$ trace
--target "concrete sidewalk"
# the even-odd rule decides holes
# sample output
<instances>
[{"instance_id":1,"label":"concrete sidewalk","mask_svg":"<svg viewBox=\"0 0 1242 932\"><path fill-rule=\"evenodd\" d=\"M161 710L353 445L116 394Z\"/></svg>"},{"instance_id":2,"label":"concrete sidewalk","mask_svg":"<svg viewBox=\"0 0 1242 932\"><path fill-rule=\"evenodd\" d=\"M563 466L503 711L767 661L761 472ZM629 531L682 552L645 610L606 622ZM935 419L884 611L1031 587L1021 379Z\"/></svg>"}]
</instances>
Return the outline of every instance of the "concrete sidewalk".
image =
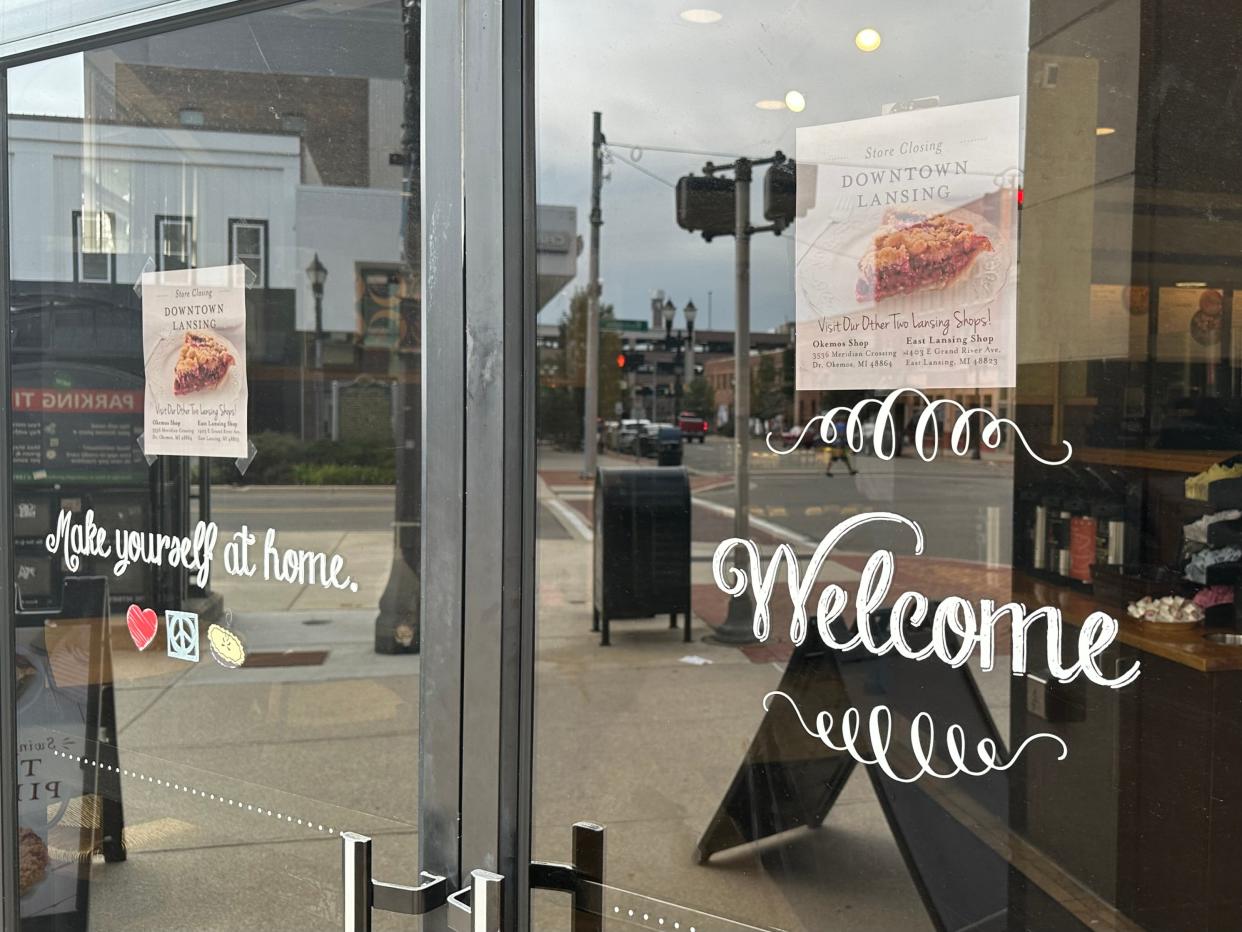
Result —
<instances>
[{"instance_id":1,"label":"concrete sidewalk","mask_svg":"<svg viewBox=\"0 0 1242 932\"><path fill-rule=\"evenodd\" d=\"M717 855L706 866L696 863L696 845L728 788L763 715L762 697L780 682L783 666L754 661L743 651L702 642L709 630L701 616L694 617L694 644L685 644L664 618L614 623L612 647L602 648L591 628L592 549L587 536L589 508L574 507L590 496L590 486L573 477L574 456L541 450L540 506L560 518L565 537L540 540L538 553L535 853L540 859L568 859L569 825L585 818L608 826L608 885L762 929L817 930L931 929L930 924L863 770L858 768L820 831L801 830ZM701 529L696 508L693 582L710 585L710 554L715 545ZM552 899L540 915L539 929L560 932L567 928L565 911ZM826 573L856 579L854 571L839 565ZM633 465L605 455L600 465Z\"/></svg>"},{"instance_id":2,"label":"concrete sidewalk","mask_svg":"<svg viewBox=\"0 0 1242 932\"><path fill-rule=\"evenodd\" d=\"M331 537L363 584L358 593L336 593L220 576L215 583L251 651L274 656L277 666L225 670L210 662L188 665L160 656L162 642L140 655L129 644L122 619L115 631L117 695L129 859L123 864L93 863L92 928L323 930L340 928L339 831L373 834L377 871L384 880L414 883L417 846L419 656L376 656L372 650L374 607L386 575L392 538L385 532L351 530ZM609 649L591 631L590 482L579 478L580 458L540 448L538 511L534 856L550 860L569 859L570 825L588 819L607 825L609 904L675 922L699 911L711 921L685 921L681 930L779 929L794 932L932 928L864 772L858 768L820 831L799 830L696 863L696 845L732 780L763 714L761 699L781 679L784 656L703 643L708 621L720 621L708 561L731 522L720 510L696 506L692 570L697 602L693 643L686 645L665 619L616 622ZM537 929L555 932L569 928L564 896L536 895ZM1007 697L1007 675L982 681L1000 722ZM858 568L845 558L831 561L824 577L851 583ZM776 519L755 537L769 553L786 531ZM376 929L410 929L418 923L377 912ZM322 653L312 665L280 665L288 651ZM290 531L281 544L297 546L310 531ZM323 548L325 537L312 534L304 544ZM696 497L714 480L695 478ZM602 465L633 465L605 455Z\"/></svg>"}]
</instances>

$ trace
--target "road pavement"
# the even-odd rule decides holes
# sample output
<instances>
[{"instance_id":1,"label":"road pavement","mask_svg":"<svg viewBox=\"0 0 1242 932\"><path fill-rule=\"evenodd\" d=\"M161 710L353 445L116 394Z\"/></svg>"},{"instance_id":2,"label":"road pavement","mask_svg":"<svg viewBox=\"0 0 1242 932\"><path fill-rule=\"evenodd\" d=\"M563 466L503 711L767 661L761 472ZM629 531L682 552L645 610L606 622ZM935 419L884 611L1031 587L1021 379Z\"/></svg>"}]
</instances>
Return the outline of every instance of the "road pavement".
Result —
<instances>
[{"instance_id":1,"label":"road pavement","mask_svg":"<svg viewBox=\"0 0 1242 932\"><path fill-rule=\"evenodd\" d=\"M215 485L212 490L212 517L223 531L233 531L245 524L252 528L276 527L283 531L381 531L390 529L394 514L395 490L393 486L322 487L314 486L243 486Z\"/></svg>"},{"instance_id":2,"label":"road pavement","mask_svg":"<svg viewBox=\"0 0 1242 932\"><path fill-rule=\"evenodd\" d=\"M911 455L886 461L873 456L853 456L852 461L859 474L851 476L841 462L834 464L832 477L824 476L824 451L777 458L759 443L752 446L750 513L816 541L841 520L860 511L892 511L919 522L926 537L926 555L978 562L1009 563L1011 552L1013 483L1012 460L1004 459L974 460L947 455L927 463ZM684 464L693 471L719 473L727 482L713 490L699 493L702 498L731 508L734 500L731 472L732 443L725 438L711 438L705 444L687 446ZM899 554L909 552L910 540L894 537L891 527L878 525L859 529L846 540L844 549L867 552L883 547ZM773 466L767 457L780 460Z\"/></svg>"}]
</instances>

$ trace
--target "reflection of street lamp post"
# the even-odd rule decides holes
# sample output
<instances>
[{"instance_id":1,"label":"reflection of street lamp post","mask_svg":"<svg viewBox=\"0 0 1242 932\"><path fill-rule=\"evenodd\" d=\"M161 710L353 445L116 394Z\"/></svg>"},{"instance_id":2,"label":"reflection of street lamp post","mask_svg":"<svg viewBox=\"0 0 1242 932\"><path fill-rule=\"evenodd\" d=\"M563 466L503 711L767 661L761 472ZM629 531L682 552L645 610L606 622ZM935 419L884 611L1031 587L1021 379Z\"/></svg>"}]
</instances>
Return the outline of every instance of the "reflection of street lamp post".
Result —
<instances>
[{"instance_id":1,"label":"reflection of street lamp post","mask_svg":"<svg viewBox=\"0 0 1242 932\"><path fill-rule=\"evenodd\" d=\"M306 272L310 280L314 298L315 314L315 328L314 335L315 345L314 362L317 369L322 368L323 362L322 354L323 332L323 302L324 286L328 273L326 268L320 260L316 252Z\"/></svg>"},{"instance_id":2,"label":"reflection of street lamp post","mask_svg":"<svg viewBox=\"0 0 1242 932\"><path fill-rule=\"evenodd\" d=\"M694 359L695 353L695 321L697 314L697 309L692 300L689 300L683 311L687 327L687 339L684 372L684 381L687 386L696 378Z\"/></svg>"},{"instance_id":3,"label":"reflection of street lamp post","mask_svg":"<svg viewBox=\"0 0 1242 932\"><path fill-rule=\"evenodd\" d=\"M323 395L324 387L322 383L323 353L323 301L324 285L328 272L316 253L306 270L311 285L314 301L315 322L314 339L314 368L319 372L314 385L315 397L314 408L314 432L313 439L320 439L323 431ZM303 363L303 378L305 378L305 357ZM305 383L303 383L303 399L305 394Z\"/></svg>"},{"instance_id":4,"label":"reflection of street lamp post","mask_svg":"<svg viewBox=\"0 0 1242 932\"><path fill-rule=\"evenodd\" d=\"M676 308L671 299L666 299L662 307L662 313L665 326L666 337L665 342L665 350L670 352L673 348L672 331L672 326L676 311ZM674 375L676 376L674 364Z\"/></svg>"}]
</instances>

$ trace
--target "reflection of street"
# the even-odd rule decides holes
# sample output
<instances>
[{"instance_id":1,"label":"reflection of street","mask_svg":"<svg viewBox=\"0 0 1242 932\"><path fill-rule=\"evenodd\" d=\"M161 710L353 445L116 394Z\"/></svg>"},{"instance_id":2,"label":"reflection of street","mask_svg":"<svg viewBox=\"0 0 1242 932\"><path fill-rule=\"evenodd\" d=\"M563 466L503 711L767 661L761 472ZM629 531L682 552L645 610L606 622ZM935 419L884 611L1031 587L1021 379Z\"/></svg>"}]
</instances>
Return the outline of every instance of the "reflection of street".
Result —
<instances>
[{"instance_id":1,"label":"reflection of street","mask_svg":"<svg viewBox=\"0 0 1242 932\"><path fill-rule=\"evenodd\" d=\"M205 641L198 664L167 656L165 625L150 649L139 654L121 616L111 623L129 864L94 867L91 909L101 927L319 929L340 927L335 889L322 881L339 861L338 831L351 829L384 838L375 851L387 875L398 876L416 852L418 723L420 657L376 655L373 625L391 559L393 487L217 487L213 490L212 515L221 527L211 582L245 647L247 664L232 670L209 660ZM223 546L243 523L258 537L250 558L261 565L263 530L276 528L278 546L338 552L360 587L357 593L262 579L262 568L249 578L227 575L222 564ZM135 897L134 870L148 889L183 889L187 875L240 879L229 895L198 904L181 898ZM258 881L274 872L298 880L299 901L275 899ZM367 779L359 779L359 761L366 761Z\"/></svg>"},{"instance_id":2,"label":"reflection of street","mask_svg":"<svg viewBox=\"0 0 1242 932\"><path fill-rule=\"evenodd\" d=\"M235 611L333 611L376 610L387 579L392 555L393 486L365 487L259 486L213 489L212 517L220 525L220 540L226 542L243 524L257 537L249 558L260 567L253 577L231 576L218 564L212 573L212 588L224 598L226 608ZM281 549L298 548L341 555L345 561L345 571L358 585L358 591L326 589L318 585L290 585L263 578L263 536L268 527L276 530L276 546Z\"/></svg>"},{"instance_id":3,"label":"reflection of street","mask_svg":"<svg viewBox=\"0 0 1242 932\"><path fill-rule=\"evenodd\" d=\"M315 486L256 486L246 487L214 486L212 492L212 517L219 524L222 533L231 532L244 523L252 528L272 526L281 531L330 529L345 531L382 531L389 533L394 511L394 488L390 486L319 487Z\"/></svg>"},{"instance_id":4,"label":"reflection of street","mask_svg":"<svg viewBox=\"0 0 1242 932\"><path fill-rule=\"evenodd\" d=\"M788 457L775 457L759 440L752 447L751 515L817 541L840 520L863 511L894 511L920 523L925 534L926 555L980 562L1008 563L1011 549L1012 461L993 458L978 461L946 455L929 464L912 456L886 461L870 456L853 457L860 475L852 477L839 468L831 478L824 476L823 451L794 453ZM687 447L685 465L694 472L728 474L732 445L726 438L714 438L704 444ZM900 554L909 552L909 540L894 539L891 528L862 528L843 542L843 549L865 553L882 547ZM726 507L732 506L733 492L731 485L700 493L699 497Z\"/></svg>"},{"instance_id":5,"label":"reflection of street","mask_svg":"<svg viewBox=\"0 0 1242 932\"><path fill-rule=\"evenodd\" d=\"M593 532L592 484L579 477L580 456L540 449L539 497L545 519L538 543L536 758L536 846L556 851L566 822L588 817L609 826L609 865L616 875L643 877L642 893L772 928L820 929L825 915L849 917L848 928L921 930L930 928L897 846L861 768L852 776L821 832L794 831L762 845L740 847L703 866L691 857L763 716L763 696L779 685L788 653L785 635L746 651L702 641L710 625L723 621L725 599L711 581L711 554L720 540L731 535L731 484L726 470L705 470L692 460L723 460L730 452L727 442L715 439L690 448L692 511L693 644L685 645L663 618L616 621L611 647L601 648L591 626ZM755 474L752 503L764 512L751 531L766 557L779 540L818 539L834 522L828 508L888 509L888 501L860 502L852 480L823 478L821 468L798 475ZM1007 722L1008 670L981 679L981 686L999 722ZM826 561L821 578L853 589L861 562L853 556ZM533 928L557 932L565 928L562 915L537 916ZM773 599L775 626L788 631L787 598ZM610 454L600 457L603 467L654 466ZM941 572L930 591L965 586ZM821 507L822 514L791 514L794 502L801 509ZM660 864L659 876L641 876L651 863ZM790 754L812 746L794 744ZM888 542L898 553L904 541ZM830 495L823 487L841 483ZM997 595L1008 588L1001 578Z\"/></svg>"}]
</instances>

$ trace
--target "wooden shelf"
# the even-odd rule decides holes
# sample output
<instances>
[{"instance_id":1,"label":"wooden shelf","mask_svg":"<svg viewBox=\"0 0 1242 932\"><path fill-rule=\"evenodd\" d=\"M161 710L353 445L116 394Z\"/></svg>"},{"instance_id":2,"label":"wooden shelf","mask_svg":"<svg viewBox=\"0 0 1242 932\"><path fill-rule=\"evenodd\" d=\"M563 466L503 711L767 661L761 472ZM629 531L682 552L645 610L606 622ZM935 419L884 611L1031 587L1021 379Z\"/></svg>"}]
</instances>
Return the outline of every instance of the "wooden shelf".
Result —
<instances>
[{"instance_id":1,"label":"wooden shelf","mask_svg":"<svg viewBox=\"0 0 1242 932\"><path fill-rule=\"evenodd\" d=\"M1211 466L1238 453L1234 451L1163 450L1080 447L1075 446L1071 461L1084 463L1191 474L1202 472ZM1063 448L1049 446L1043 456L1063 455Z\"/></svg>"},{"instance_id":2,"label":"wooden shelf","mask_svg":"<svg viewBox=\"0 0 1242 932\"><path fill-rule=\"evenodd\" d=\"M1207 673L1233 671L1242 671L1242 646L1237 647L1212 643L1203 636L1208 632L1202 625L1175 637L1154 637L1144 633L1126 613L1126 606L1103 601L1092 595L1035 579L1015 570L1013 581L1013 600L1029 605L1045 605L1060 609L1065 624L1077 627L1094 611L1106 611L1120 622L1119 641L1170 661Z\"/></svg>"}]
</instances>

